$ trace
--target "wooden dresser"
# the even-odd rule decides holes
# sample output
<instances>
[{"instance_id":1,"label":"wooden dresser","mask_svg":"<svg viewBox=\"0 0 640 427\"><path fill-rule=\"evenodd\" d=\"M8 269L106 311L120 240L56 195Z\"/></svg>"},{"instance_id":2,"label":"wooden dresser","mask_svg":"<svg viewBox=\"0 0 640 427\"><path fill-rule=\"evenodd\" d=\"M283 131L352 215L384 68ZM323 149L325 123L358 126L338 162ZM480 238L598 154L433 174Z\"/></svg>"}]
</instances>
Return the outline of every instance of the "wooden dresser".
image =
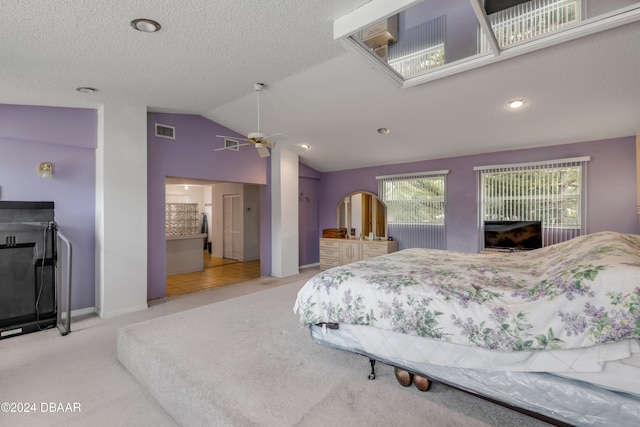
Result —
<instances>
[{"instance_id":1,"label":"wooden dresser","mask_svg":"<svg viewBox=\"0 0 640 427\"><path fill-rule=\"evenodd\" d=\"M334 267L362 260L397 251L398 247L398 241L376 240L338 239L330 238L320 238L320 270L325 270Z\"/></svg>"}]
</instances>

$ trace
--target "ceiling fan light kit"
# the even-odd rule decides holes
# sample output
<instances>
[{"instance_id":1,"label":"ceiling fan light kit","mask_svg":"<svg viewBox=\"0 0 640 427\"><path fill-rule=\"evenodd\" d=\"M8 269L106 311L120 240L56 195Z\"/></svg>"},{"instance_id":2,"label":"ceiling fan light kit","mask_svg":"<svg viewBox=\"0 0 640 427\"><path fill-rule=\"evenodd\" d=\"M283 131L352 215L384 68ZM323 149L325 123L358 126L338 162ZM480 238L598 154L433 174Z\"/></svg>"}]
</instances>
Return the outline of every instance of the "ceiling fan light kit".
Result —
<instances>
[{"instance_id":1,"label":"ceiling fan light kit","mask_svg":"<svg viewBox=\"0 0 640 427\"><path fill-rule=\"evenodd\" d=\"M267 138L267 135L261 132L251 132L253 133L249 133L247 137L248 139L259 140Z\"/></svg>"}]
</instances>

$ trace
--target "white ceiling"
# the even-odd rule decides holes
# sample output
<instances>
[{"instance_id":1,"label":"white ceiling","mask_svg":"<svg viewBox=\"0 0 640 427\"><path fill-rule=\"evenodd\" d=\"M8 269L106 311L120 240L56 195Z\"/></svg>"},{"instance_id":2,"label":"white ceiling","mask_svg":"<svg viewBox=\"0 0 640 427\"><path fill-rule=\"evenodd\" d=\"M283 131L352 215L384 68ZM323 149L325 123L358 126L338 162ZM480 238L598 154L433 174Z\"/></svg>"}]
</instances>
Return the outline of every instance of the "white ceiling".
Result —
<instances>
[{"instance_id":1,"label":"white ceiling","mask_svg":"<svg viewBox=\"0 0 640 427\"><path fill-rule=\"evenodd\" d=\"M327 171L634 135L640 127L640 23L637 22L403 90L380 72L333 40L333 21L364 4L368 0L233 0L117 0L88 2L84 0L4 0L0 12L0 103L96 108L105 103L120 105L147 105L150 111L200 114L244 135L257 129L257 97L252 83L266 83L261 95L261 130L268 134L280 132L288 136L277 143L285 148L308 142L312 149L300 154L302 162L321 171ZM163 25L159 33L147 34L132 30L130 20L143 17L156 20ZM507 99L526 97L530 102L526 109L517 113L504 111ZM81 86L97 87L100 91L89 96L74 90ZM392 129L388 136L376 133L379 126ZM212 151L223 143L211 135Z\"/></svg>"}]
</instances>

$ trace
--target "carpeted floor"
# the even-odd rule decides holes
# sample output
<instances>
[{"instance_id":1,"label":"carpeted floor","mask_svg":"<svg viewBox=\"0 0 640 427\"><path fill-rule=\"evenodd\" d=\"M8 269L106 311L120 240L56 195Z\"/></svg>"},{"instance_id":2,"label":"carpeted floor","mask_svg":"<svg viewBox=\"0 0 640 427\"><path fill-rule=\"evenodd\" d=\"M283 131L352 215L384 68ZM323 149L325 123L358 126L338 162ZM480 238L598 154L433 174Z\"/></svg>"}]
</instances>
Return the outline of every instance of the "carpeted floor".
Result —
<instances>
[{"instance_id":1,"label":"carpeted floor","mask_svg":"<svg viewBox=\"0 0 640 427\"><path fill-rule=\"evenodd\" d=\"M118 361L116 351L117 332L124 326L233 298L297 282L318 272L318 268L309 268L301 271L298 275L285 278L266 277L171 298L151 302L148 309L111 317L101 318L94 314L74 316L71 323L72 334L62 337L56 328L0 340L0 403L14 404L15 411L0 412L0 427L46 427L50 426L105 427L136 426L175 427L177 423ZM54 404L54 410L50 410L50 404Z\"/></svg>"},{"instance_id":2,"label":"carpeted floor","mask_svg":"<svg viewBox=\"0 0 640 427\"><path fill-rule=\"evenodd\" d=\"M292 309L296 294L303 283L298 282L123 327L118 332L117 351L118 359L177 422L185 426L253 425L270 426L329 426L394 425L417 426L541 426L545 423L443 385L435 383L429 392L423 393L413 387L403 388L396 382L392 367L380 363L376 365L377 379L368 380L369 367L368 358L318 345L311 340L307 329L299 327Z\"/></svg>"}]
</instances>

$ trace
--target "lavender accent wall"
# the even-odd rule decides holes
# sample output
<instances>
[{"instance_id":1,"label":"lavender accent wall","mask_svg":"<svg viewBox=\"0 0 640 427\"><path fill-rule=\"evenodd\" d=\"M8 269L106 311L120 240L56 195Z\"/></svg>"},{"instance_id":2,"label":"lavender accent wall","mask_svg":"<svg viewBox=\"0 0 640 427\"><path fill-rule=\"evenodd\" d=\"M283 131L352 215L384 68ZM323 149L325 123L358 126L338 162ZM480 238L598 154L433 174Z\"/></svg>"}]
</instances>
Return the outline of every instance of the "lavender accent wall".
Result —
<instances>
[{"instance_id":1,"label":"lavender accent wall","mask_svg":"<svg viewBox=\"0 0 640 427\"><path fill-rule=\"evenodd\" d=\"M317 241L322 229L335 227L335 209L341 199L351 192L363 190L377 193L376 176L430 170L449 169L448 188L447 249L475 252L478 235L476 227L476 189L474 166L493 164L526 162L591 155L588 170L588 232L610 230L628 233L640 233L636 208L635 137L615 139L391 165L328 173L322 173L300 164L300 191L311 200L308 207L300 208L300 266L318 262ZM72 310L93 307L95 303L95 150L97 146L97 110L86 109L8 105L0 105L0 200L33 201L54 201L57 224L74 245ZM148 113L148 257L148 299L156 299L165 296L164 184L166 176L261 184L261 222L260 241L261 275L271 275L271 238L270 163L248 147L237 152L213 151L223 143L215 134L239 135L201 116ZM43 180L36 175L36 164L46 160L54 164L54 179ZM176 127L176 140L155 137L155 122Z\"/></svg>"},{"instance_id":2,"label":"lavender accent wall","mask_svg":"<svg viewBox=\"0 0 640 427\"><path fill-rule=\"evenodd\" d=\"M261 204L260 243L261 275L270 275L271 271L270 199L267 179L269 170L269 158L260 158L252 146L241 147L239 151L215 151L215 148L223 147L224 141L215 135L242 136L220 125L201 116L157 113L148 113L148 130L148 299L152 300L165 297L166 293L165 204L165 178L169 176L196 179L255 184L261 184ZM155 136L155 122L175 127L175 140Z\"/></svg>"},{"instance_id":3,"label":"lavender accent wall","mask_svg":"<svg viewBox=\"0 0 640 427\"><path fill-rule=\"evenodd\" d=\"M73 310L95 306L95 149L97 145L97 110L86 109L7 105L0 105L0 201L53 201L55 208L55 220L60 230L73 244L72 281L72 301L71 306ZM50 179L42 179L36 173L37 163L48 160L54 166L54 176ZM63 310L65 301L61 301Z\"/></svg>"},{"instance_id":4,"label":"lavender accent wall","mask_svg":"<svg viewBox=\"0 0 640 427\"><path fill-rule=\"evenodd\" d=\"M587 228L589 233L608 230L629 233L640 233L636 204L635 137L620 138L537 148L517 150L450 158L324 173L320 182L319 230L335 227L335 209L342 198L351 192L364 190L378 194L376 176L436 170L450 170L447 180L447 250L477 252L478 233L477 226L477 204L475 166L528 162L586 156L592 157L588 165Z\"/></svg>"},{"instance_id":5,"label":"lavender accent wall","mask_svg":"<svg viewBox=\"0 0 640 427\"><path fill-rule=\"evenodd\" d=\"M97 145L97 110L90 109L32 106L0 104L0 138L19 142L37 142L95 149Z\"/></svg>"}]
</instances>

